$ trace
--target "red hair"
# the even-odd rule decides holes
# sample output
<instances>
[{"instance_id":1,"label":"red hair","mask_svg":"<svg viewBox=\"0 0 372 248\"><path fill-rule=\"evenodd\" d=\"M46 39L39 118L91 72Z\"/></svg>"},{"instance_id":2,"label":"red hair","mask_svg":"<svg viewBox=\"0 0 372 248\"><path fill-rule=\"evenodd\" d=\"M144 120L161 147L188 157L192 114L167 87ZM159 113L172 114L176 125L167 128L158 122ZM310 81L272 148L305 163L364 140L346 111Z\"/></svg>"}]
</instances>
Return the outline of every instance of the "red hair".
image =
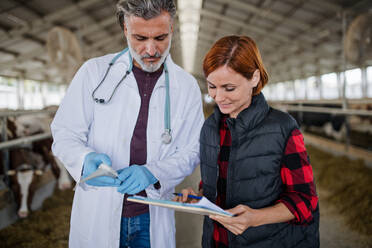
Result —
<instances>
[{"instance_id":1,"label":"red hair","mask_svg":"<svg viewBox=\"0 0 372 248\"><path fill-rule=\"evenodd\" d=\"M227 66L243 76L249 80L251 80L254 72L257 68L260 73L260 81L257 86L253 90L253 95L258 95L261 91L268 81L268 75L264 67L260 53L254 41L250 37L244 36L227 36L220 39L215 43L206 55L203 62L203 71L206 78L209 74L222 66Z\"/></svg>"}]
</instances>

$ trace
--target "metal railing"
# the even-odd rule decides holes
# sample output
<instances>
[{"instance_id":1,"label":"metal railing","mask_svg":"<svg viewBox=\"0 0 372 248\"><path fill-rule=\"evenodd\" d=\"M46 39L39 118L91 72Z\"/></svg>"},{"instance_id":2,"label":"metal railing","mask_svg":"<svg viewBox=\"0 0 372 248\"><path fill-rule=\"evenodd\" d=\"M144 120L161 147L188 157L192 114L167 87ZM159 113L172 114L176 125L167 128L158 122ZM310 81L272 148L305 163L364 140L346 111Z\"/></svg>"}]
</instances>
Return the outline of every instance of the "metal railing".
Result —
<instances>
[{"instance_id":1,"label":"metal railing","mask_svg":"<svg viewBox=\"0 0 372 248\"><path fill-rule=\"evenodd\" d=\"M53 114L56 112L53 110L16 110L12 111L0 111L0 117L18 116L21 115L29 115L43 113Z\"/></svg>"},{"instance_id":2,"label":"metal railing","mask_svg":"<svg viewBox=\"0 0 372 248\"><path fill-rule=\"evenodd\" d=\"M51 132L46 132L48 133L45 133L29 136L8 141L2 142L0 144L0 150L6 149L14 147L17 147L29 144L35 141L46 139L52 137Z\"/></svg>"},{"instance_id":3,"label":"metal railing","mask_svg":"<svg viewBox=\"0 0 372 248\"><path fill-rule=\"evenodd\" d=\"M307 112L322 113L326 113L342 115L351 115L368 116L372 116L372 111L370 110L349 109L335 108L325 107L305 106L301 104L297 106L293 105L277 104L279 105L274 105L276 106L280 109L285 109L288 111Z\"/></svg>"},{"instance_id":4,"label":"metal railing","mask_svg":"<svg viewBox=\"0 0 372 248\"><path fill-rule=\"evenodd\" d=\"M269 103L278 104L285 104L283 105L292 104L315 104L313 105L320 104L333 104L342 106L343 102L343 99L306 99L308 100L301 99L303 100L300 99L296 100L274 100L272 101L268 100ZM347 103L350 105L355 104L372 104L372 98L360 98L358 99L347 99Z\"/></svg>"}]
</instances>

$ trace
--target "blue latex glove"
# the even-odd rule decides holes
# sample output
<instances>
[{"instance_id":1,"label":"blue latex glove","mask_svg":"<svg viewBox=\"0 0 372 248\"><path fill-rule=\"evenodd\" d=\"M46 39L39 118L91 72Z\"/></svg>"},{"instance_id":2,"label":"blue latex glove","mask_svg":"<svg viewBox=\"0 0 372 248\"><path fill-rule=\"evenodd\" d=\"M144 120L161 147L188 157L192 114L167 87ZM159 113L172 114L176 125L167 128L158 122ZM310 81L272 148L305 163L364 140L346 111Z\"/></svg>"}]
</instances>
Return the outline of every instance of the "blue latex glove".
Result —
<instances>
[{"instance_id":1,"label":"blue latex glove","mask_svg":"<svg viewBox=\"0 0 372 248\"><path fill-rule=\"evenodd\" d=\"M101 163L104 163L110 166L111 166L111 161L109 157L105 154L100 154L93 152L91 152L85 156L83 169L83 173L82 177L84 178L88 176L92 173L96 171L98 167ZM85 182L89 185L94 186L107 186L116 187L120 185L121 184L120 180L116 178L116 179L106 176L102 176L94 178L93 178Z\"/></svg>"},{"instance_id":2,"label":"blue latex glove","mask_svg":"<svg viewBox=\"0 0 372 248\"><path fill-rule=\"evenodd\" d=\"M133 195L138 193L140 192L149 186L149 185L154 184L158 181L154 176L146 167L137 165L132 165L127 168L118 171L119 175L118 177L122 182L120 186L118 187L117 191L123 194L129 194Z\"/></svg>"}]
</instances>

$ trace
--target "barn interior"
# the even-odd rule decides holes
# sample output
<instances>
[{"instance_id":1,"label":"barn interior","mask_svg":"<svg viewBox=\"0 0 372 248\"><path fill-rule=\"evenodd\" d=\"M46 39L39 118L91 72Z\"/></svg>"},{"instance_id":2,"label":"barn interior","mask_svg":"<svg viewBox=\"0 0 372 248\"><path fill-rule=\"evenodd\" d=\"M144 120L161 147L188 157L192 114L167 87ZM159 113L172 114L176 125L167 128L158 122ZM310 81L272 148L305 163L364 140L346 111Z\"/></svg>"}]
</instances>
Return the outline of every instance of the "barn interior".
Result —
<instances>
[{"instance_id":1,"label":"barn interior","mask_svg":"<svg viewBox=\"0 0 372 248\"><path fill-rule=\"evenodd\" d=\"M211 47L219 38L229 35L242 35L251 37L257 43L269 76L269 82L262 91L270 106L291 114L300 125L313 167L321 204L320 247L372 247L372 146L372 0L175 0L177 9L170 53L174 62L179 65L195 77L201 90L205 116L211 115L215 106L212 98L208 96L207 84L202 70L203 58ZM0 247L68 247L69 222L74 183L60 161L51 158L51 137L50 125L75 73L86 60L112 53L117 53L127 47L126 39L115 16L117 0L1 0L0 5L0 146L1 153L0 182ZM177 247L201 247L202 216L176 212ZM178 190L191 185L196 189L201 177L198 166L193 174L185 179ZM10 164L22 157L35 162L36 166L15 169ZM31 171L36 182L14 177L18 171ZM32 186L30 192L22 192L21 185ZM33 153L40 148L41 153ZM26 200L19 195L27 195Z\"/></svg>"}]
</instances>

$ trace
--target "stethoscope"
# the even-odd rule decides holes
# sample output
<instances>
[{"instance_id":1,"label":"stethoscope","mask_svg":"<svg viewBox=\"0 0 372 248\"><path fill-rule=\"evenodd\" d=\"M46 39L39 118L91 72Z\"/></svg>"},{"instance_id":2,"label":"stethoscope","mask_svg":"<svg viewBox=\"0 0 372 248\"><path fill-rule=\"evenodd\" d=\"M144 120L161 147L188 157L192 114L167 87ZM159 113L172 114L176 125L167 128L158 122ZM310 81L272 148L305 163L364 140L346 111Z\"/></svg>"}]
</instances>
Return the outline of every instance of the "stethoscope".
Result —
<instances>
[{"instance_id":1,"label":"stethoscope","mask_svg":"<svg viewBox=\"0 0 372 248\"><path fill-rule=\"evenodd\" d=\"M98 89L103 83L107 76L111 68L114 64L118 58L128 51L128 48L126 48L118 54L111 60L102 80L94 90L92 94L92 97L95 102L101 104L106 104L110 102L114 94L119 86L132 71L133 65L132 57L129 51L129 59L130 63L128 68L125 74L117 84L108 100L100 98L95 98L95 93ZM165 80L166 90L165 108L164 113L164 117L165 129L161 137L163 144L168 144L172 141L171 131L170 110L170 106L169 83L169 75L166 63L164 63Z\"/></svg>"}]
</instances>

